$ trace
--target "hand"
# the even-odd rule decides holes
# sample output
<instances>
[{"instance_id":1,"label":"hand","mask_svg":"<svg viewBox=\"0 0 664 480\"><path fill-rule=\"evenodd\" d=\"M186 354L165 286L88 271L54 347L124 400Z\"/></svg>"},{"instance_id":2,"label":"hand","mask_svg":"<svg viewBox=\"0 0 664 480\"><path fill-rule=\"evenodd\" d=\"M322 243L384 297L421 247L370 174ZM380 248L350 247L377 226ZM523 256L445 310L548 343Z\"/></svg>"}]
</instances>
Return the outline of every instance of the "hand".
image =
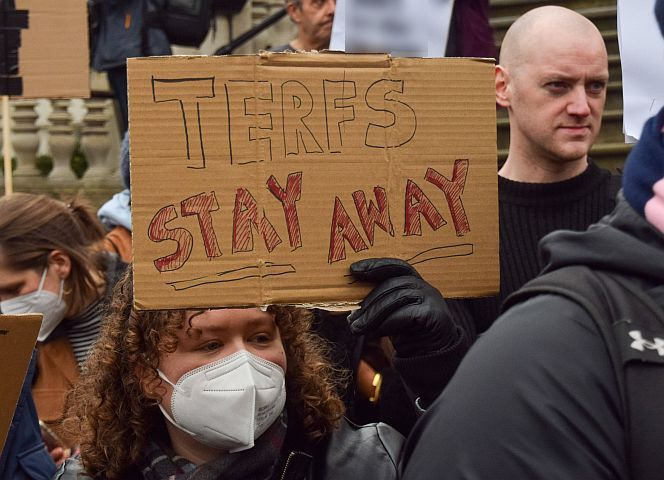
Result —
<instances>
[{"instance_id":1,"label":"hand","mask_svg":"<svg viewBox=\"0 0 664 480\"><path fill-rule=\"evenodd\" d=\"M56 466L59 467L72 455L71 449L67 448L57 447L49 451L49 453Z\"/></svg>"},{"instance_id":2,"label":"hand","mask_svg":"<svg viewBox=\"0 0 664 480\"><path fill-rule=\"evenodd\" d=\"M433 353L449 345L458 339L457 329L443 297L439 291L423 280L414 268L402 260L387 258L365 259L354 263L350 267L351 272L356 279L378 284L360 304L360 308L350 314L348 318L351 332L355 334L371 334L377 336L389 336L399 357L412 357Z\"/></svg>"}]
</instances>

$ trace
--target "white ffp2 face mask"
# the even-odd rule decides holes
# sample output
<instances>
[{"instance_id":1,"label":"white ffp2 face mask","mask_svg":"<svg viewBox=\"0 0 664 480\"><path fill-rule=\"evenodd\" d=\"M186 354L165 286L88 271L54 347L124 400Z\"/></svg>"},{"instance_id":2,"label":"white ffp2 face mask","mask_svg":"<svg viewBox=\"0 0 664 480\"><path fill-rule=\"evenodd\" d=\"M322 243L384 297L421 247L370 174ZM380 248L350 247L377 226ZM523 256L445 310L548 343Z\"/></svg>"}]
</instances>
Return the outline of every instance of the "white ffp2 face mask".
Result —
<instances>
[{"instance_id":1,"label":"white ffp2 face mask","mask_svg":"<svg viewBox=\"0 0 664 480\"><path fill-rule=\"evenodd\" d=\"M0 311L5 314L41 313L43 317L37 340L41 342L45 341L48 337L64 318L68 309L67 303L63 300L64 284L64 279L61 279L59 291L58 295L43 288L48 269L48 265L44 270L37 290L33 292L15 297L11 299L0 302Z\"/></svg>"},{"instance_id":2,"label":"white ffp2 face mask","mask_svg":"<svg viewBox=\"0 0 664 480\"><path fill-rule=\"evenodd\" d=\"M166 418L174 425L204 444L231 452L242 451L253 447L255 439L264 433L280 415L284 407L286 398L285 377L282 368L275 364L246 351L242 350L219 360L197 368L185 374L174 384L158 369L159 376L173 387L171 402L172 418L160 404L159 407Z\"/></svg>"}]
</instances>

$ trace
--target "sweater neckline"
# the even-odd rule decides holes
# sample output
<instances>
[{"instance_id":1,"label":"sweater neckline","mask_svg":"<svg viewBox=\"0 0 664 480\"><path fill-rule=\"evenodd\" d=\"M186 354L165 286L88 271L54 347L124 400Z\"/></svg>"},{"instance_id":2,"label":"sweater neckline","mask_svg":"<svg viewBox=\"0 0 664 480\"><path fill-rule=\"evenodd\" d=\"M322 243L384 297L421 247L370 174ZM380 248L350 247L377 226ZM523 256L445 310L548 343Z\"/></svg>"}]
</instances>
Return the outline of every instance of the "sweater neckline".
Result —
<instances>
[{"instance_id":1,"label":"sweater neckline","mask_svg":"<svg viewBox=\"0 0 664 480\"><path fill-rule=\"evenodd\" d=\"M548 183L534 183L514 181L499 176L499 194L501 203L515 204L529 206L558 206L575 201L594 192L596 186L611 174L600 168L593 162L589 160L587 168L580 174L572 178L558 182Z\"/></svg>"}]
</instances>

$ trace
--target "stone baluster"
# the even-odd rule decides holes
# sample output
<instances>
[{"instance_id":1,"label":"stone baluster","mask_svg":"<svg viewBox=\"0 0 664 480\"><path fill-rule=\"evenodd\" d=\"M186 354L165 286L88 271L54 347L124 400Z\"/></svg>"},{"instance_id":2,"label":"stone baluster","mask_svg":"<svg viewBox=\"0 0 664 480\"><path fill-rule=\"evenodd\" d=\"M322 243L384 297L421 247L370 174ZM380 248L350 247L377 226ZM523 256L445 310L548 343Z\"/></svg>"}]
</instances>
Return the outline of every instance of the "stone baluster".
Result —
<instances>
[{"instance_id":1,"label":"stone baluster","mask_svg":"<svg viewBox=\"0 0 664 480\"><path fill-rule=\"evenodd\" d=\"M108 112L109 100L92 98L86 101L87 113L84 118L81 136L81 149L85 156L88 164L88 168L83 177L83 183L87 186L103 186L114 182L110 169L107 163L107 158L110 147L110 139L107 125L109 118Z\"/></svg>"},{"instance_id":2,"label":"stone baluster","mask_svg":"<svg viewBox=\"0 0 664 480\"><path fill-rule=\"evenodd\" d=\"M45 179L35 165L36 156L39 145L38 128L35 123L38 117L38 115L34 108L37 104L37 100L17 100L12 102L14 107L12 117L13 121L13 125L11 129L12 135L12 145L14 150L17 163L16 168L13 173L14 183L17 188L23 190L28 189L30 190L39 189L45 185Z\"/></svg>"},{"instance_id":3,"label":"stone baluster","mask_svg":"<svg viewBox=\"0 0 664 480\"><path fill-rule=\"evenodd\" d=\"M76 141L73 128L71 124L72 119L67 109L70 103L70 100L55 100L52 102L53 110L49 118L51 125L48 130L49 132L49 146L51 151L53 162L53 168L49 174L48 181L50 185L59 187L72 186L78 182L77 177L71 169L70 163L72 154L75 148Z\"/></svg>"}]
</instances>

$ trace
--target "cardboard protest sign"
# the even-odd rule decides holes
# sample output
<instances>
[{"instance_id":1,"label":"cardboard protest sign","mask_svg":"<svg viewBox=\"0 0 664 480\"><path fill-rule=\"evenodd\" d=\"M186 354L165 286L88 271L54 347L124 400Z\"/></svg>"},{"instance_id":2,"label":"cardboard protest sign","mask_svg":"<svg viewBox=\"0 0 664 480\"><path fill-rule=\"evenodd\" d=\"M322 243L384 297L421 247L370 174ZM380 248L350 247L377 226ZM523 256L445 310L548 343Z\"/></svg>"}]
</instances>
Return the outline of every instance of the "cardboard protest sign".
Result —
<instances>
[{"instance_id":1,"label":"cardboard protest sign","mask_svg":"<svg viewBox=\"0 0 664 480\"><path fill-rule=\"evenodd\" d=\"M9 57L5 56L0 74L2 86L0 93L24 98L89 97L89 64L87 7L86 0L15 0L3 3L3 8L13 4L13 8L3 13L3 18L8 19L0 35L0 46Z\"/></svg>"},{"instance_id":2,"label":"cardboard protest sign","mask_svg":"<svg viewBox=\"0 0 664 480\"><path fill-rule=\"evenodd\" d=\"M367 293L369 287L354 284L348 269L352 262L367 257L399 257L413 263L423 276L449 296L495 294L499 285L496 135L493 62L485 59L396 59L386 55L288 54L267 53L259 56L141 58L128 61L129 82L135 306L144 309L262 305L266 304L335 305L355 302Z\"/></svg>"},{"instance_id":3,"label":"cardboard protest sign","mask_svg":"<svg viewBox=\"0 0 664 480\"><path fill-rule=\"evenodd\" d=\"M3 381L2 393L0 397L0 453L4 446L21 390L38 334L42 319L42 314L10 315L0 315L0 363L3 367L5 374Z\"/></svg>"}]
</instances>

